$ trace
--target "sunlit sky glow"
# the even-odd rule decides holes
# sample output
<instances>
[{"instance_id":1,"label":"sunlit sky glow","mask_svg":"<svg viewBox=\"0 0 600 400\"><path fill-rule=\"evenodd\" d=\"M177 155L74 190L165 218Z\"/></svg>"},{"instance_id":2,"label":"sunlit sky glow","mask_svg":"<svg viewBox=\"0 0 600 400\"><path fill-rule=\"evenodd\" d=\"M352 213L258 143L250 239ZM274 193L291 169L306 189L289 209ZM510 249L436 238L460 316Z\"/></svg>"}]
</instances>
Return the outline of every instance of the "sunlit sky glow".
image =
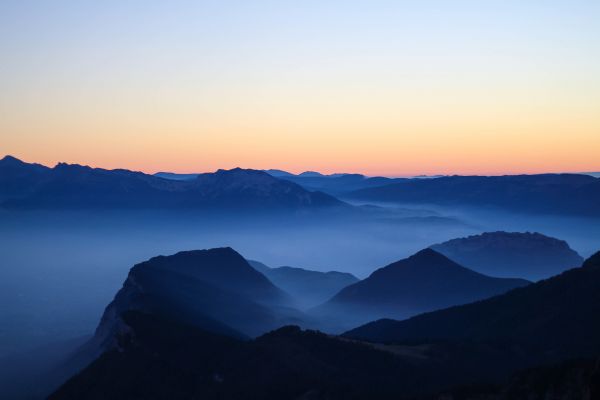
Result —
<instances>
[{"instance_id":1,"label":"sunlit sky glow","mask_svg":"<svg viewBox=\"0 0 600 400\"><path fill-rule=\"evenodd\" d=\"M600 1L210 1L49 1L3 0L0 5L0 153L50 165L63 161L109 168L120 167L146 171L198 172L238 166L250 168L277 168L298 172L309 169L325 172L360 172L373 175L449 174L489 174L600 170Z\"/></svg>"}]
</instances>

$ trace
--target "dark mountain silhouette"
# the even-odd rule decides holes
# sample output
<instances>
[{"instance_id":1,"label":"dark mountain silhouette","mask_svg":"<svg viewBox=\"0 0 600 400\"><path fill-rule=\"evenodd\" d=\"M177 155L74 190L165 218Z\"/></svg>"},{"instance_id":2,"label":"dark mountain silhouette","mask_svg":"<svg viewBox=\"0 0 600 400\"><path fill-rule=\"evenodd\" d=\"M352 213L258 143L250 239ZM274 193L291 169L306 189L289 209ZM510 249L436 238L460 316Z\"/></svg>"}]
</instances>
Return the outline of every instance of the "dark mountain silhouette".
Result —
<instances>
[{"instance_id":1,"label":"dark mountain silhouette","mask_svg":"<svg viewBox=\"0 0 600 400\"><path fill-rule=\"evenodd\" d=\"M431 249L425 249L408 258L396 262L375 271L367 278L343 289L327 302L311 310L314 315L327 316L327 320L338 321L344 325L370 321L380 318L404 318L421 313L490 297L507 291L514 288L526 285L530 282L519 279L494 278L469 270Z\"/></svg>"},{"instance_id":2,"label":"dark mountain silhouette","mask_svg":"<svg viewBox=\"0 0 600 400\"><path fill-rule=\"evenodd\" d=\"M591 357L600 347L597 313L600 258L600 252L580 268L563 273L549 286L563 290L539 289L546 280L491 299L451 309L460 310L492 303L519 293L537 292L555 299L551 304L562 302L566 308L579 307L583 298L596 306L587 305L565 322L578 321L575 328L557 329L562 341L567 341L576 328L594 328L581 330L565 348L548 346L548 336L557 337L555 330L543 322L553 319L552 307L546 315L536 310L537 321L532 321L524 331L518 329L522 319L508 322L522 308L532 308L531 296L523 296L503 311L496 308L468 316L487 320L479 325L488 333L501 326L500 335L485 335L480 338L434 340L434 336L447 337L446 332L460 330L465 319L455 320L453 325L423 325L431 335L410 339L412 343L375 344L359 342L349 333L350 338L337 337L288 325L250 341L208 331L180 320L177 313L170 316L128 310L121 314L122 328L113 332L113 344L101 356L59 388L49 399L234 399L243 398L278 399L436 399L444 398L480 400L537 399L544 395L558 395L562 398L578 398L579 394L597 393L598 364ZM563 362L559 365L539 366L540 362L570 357L578 352L573 349L586 351L586 359ZM560 291L575 292L583 290L586 294L572 302ZM516 329L515 336L524 340L503 340L503 334ZM423 315L412 320L442 314L447 310ZM435 252L426 249L424 255L433 256ZM519 335L533 332L532 337ZM588 288L581 288L586 280ZM586 338L583 344L576 341ZM593 275L576 276L581 273Z\"/></svg>"},{"instance_id":3,"label":"dark mountain silhouette","mask_svg":"<svg viewBox=\"0 0 600 400\"><path fill-rule=\"evenodd\" d=\"M345 336L379 342L403 342L420 343L443 342L475 342L508 346L530 356L537 362L552 362L567 358L587 357L600 355L600 260L600 251L584 262L582 267L569 270L559 275L486 300L420 315L404 321L382 320L373 322L347 332Z\"/></svg>"},{"instance_id":4,"label":"dark mountain silhouette","mask_svg":"<svg viewBox=\"0 0 600 400\"><path fill-rule=\"evenodd\" d=\"M269 169L263 171L265 172L272 176L276 177L293 176L293 174L283 170L275 169Z\"/></svg>"},{"instance_id":5,"label":"dark mountain silhouette","mask_svg":"<svg viewBox=\"0 0 600 400\"><path fill-rule=\"evenodd\" d=\"M271 268L257 261L248 260L249 264L262 273L277 286L294 297L298 307L304 309L318 305L329 299L343 288L359 281L353 274L334 271L324 272L309 270L301 268L285 266L275 268Z\"/></svg>"},{"instance_id":6,"label":"dark mountain silhouette","mask_svg":"<svg viewBox=\"0 0 600 400\"><path fill-rule=\"evenodd\" d=\"M14 157L7 155L0 162L0 200L14 196L21 196L29 194L36 190L38 183L44 180L52 170L39 164L34 164L26 163Z\"/></svg>"},{"instance_id":7,"label":"dark mountain silhouette","mask_svg":"<svg viewBox=\"0 0 600 400\"><path fill-rule=\"evenodd\" d=\"M431 351L425 355L421 349L386 349L358 343L313 331L301 331L298 327L287 326L248 342L204 331L195 327L152 315L135 312L123 313L124 329L115 337L120 347L109 350L58 389L49 399L129 399L245 399L406 399L412 394L438 390L452 382L453 378L469 376L451 371L445 375L440 367L441 354Z\"/></svg>"},{"instance_id":8,"label":"dark mountain silhouette","mask_svg":"<svg viewBox=\"0 0 600 400\"><path fill-rule=\"evenodd\" d=\"M299 323L302 315L290 307L291 299L286 293L272 284L267 278L250 266L242 256L230 248L181 252L171 256L159 256L137 265L132 268L122 288L106 309L96 333L95 341L102 347L106 347L106 341L112 338L121 325L119 317L125 311L136 310L177 319L182 322L202 327L203 329L236 337L255 336L287 323Z\"/></svg>"},{"instance_id":9,"label":"dark mountain silhouette","mask_svg":"<svg viewBox=\"0 0 600 400\"><path fill-rule=\"evenodd\" d=\"M534 280L538 280L552 276L564 271L581 265L583 258L568 246L567 242L537 233L500 232L487 232L477 235L452 240L430 247L436 251L445 255L458 263L483 274L499 277L517 277Z\"/></svg>"},{"instance_id":10,"label":"dark mountain silhouette","mask_svg":"<svg viewBox=\"0 0 600 400\"><path fill-rule=\"evenodd\" d=\"M451 346L447 345L403 346L370 345L312 331L303 331L293 326L286 326L249 342L204 331L195 327L152 315L129 311L122 316L126 328L116 337L119 347L106 352L59 388L49 399L53 400L78 399L236 399L245 398L268 399L438 399L502 400L556 398L581 399L580 394L598 393L598 362L593 360L569 361L557 366L539 367L519 372L510 378L482 372L493 370L507 361L503 351L480 346ZM560 397L531 397L552 394Z\"/></svg>"},{"instance_id":11,"label":"dark mountain silhouette","mask_svg":"<svg viewBox=\"0 0 600 400\"><path fill-rule=\"evenodd\" d=\"M51 169L32 164L21 163L14 159L6 158L0 164L2 171L2 180L9 183L0 189L0 196L6 199L3 203L4 207L24 208L196 208L240 210L249 209L282 210L315 209L325 207L348 207L346 204L326 194L318 192L310 192L293 183L275 178L262 171L241 169L219 170L214 173L199 174L195 179L179 181L127 170L109 170L61 163Z\"/></svg>"},{"instance_id":12,"label":"dark mountain silhouette","mask_svg":"<svg viewBox=\"0 0 600 400\"><path fill-rule=\"evenodd\" d=\"M453 206L467 206L490 207L520 212L544 214L563 214L595 216L600 215L600 179L588 175L574 174L541 174L537 175L478 176L452 176L429 179L411 179L396 181L388 185L357 190L346 195L350 198L373 201L430 204Z\"/></svg>"}]
</instances>

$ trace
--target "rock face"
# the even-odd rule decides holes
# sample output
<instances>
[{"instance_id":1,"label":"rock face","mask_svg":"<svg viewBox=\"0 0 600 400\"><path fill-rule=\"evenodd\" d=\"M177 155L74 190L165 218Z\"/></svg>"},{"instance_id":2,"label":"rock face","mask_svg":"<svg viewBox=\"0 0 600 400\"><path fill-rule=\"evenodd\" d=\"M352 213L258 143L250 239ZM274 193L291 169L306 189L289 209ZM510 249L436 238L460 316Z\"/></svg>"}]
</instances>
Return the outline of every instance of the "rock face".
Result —
<instances>
[{"instance_id":1,"label":"rock face","mask_svg":"<svg viewBox=\"0 0 600 400\"><path fill-rule=\"evenodd\" d=\"M329 299L343 288L359 281L353 274L335 271L323 272L294 267L286 266L271 268L259 262L250 260L248 261L253 267L266 276L269 280L292 296L299 308L306 309L320 304Z\"/></svg>"},{"instance_id":2,"label":"rock face","mask_svg":"<svg viewBox=\"0 0 600 400\"><path fill-rule=\"evenodd\" d=\"M530 282L520 279L492 278L465 268L432 249L425 249L408 258L396 262L375 271L367 278L343 289L329 301L311 310L310 313L332 320L338 320L341 325L358 324L381 318L406 318L420 313L483 299L506 292L514 288L526 285Z\"/></svg>"},{"instance_id":3,"label":"rock face","mask_svg":"<svg viewBox=\"0 0 600 400\"><path fill-rule=\"evenodd\" d=\"M119 317L126 311L135 310L166 317L210 331L237 337L255 336L287 323L299 323L303 315L289 307L291 300L288 295L271 283L268 279L251 267L243 257L229 247L216 249L181 252L171 256L159 256L137 265L132 268L122 288L106 309L96 333L95 340L103 348L112 346L115 333L124 327Z\"/></svg>"},{"instance_id":4,"label":"rock face","mask_svg":"<svg viewBox=\"0 0 600 400\"><path fill-rule=\"evenodd\" d=\"M458 263L483 274L499 277L516 277L534 280L543 279L581 265L583 258L568 246L567 242L537 233L504 232L488 232L463 238L455 239L430 247Z\"/></svg>"},{"instance_id":5,"label":"rock face","mask_svg":"<svg viewBox=\"0 0 600 400\"><path fill-rule=\"evenodd\" d=\"M193 179L183 180L168 179L129 170L111 170L61 163L53 168L48 168L34 164L27 164L13 158L0 159L0 180L4 183L0 188L0 198L4 199L2 205L6 207L51 209L78 208L193 208L239 210L249 209L280 210L316 209L324 207L351 207L331 196L318 192L310 192L291 182L278 179L262 171L241 169L219 170L214 173L200 174Z\"/></svg>"}]
</instances>

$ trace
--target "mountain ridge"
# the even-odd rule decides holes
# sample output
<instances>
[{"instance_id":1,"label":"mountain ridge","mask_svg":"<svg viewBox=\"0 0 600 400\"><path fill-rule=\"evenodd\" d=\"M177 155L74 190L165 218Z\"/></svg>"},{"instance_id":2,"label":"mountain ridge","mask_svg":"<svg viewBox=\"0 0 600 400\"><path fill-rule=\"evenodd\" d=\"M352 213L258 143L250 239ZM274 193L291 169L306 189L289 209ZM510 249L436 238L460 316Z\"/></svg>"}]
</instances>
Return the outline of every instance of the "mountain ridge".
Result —
<instances>
[{"instance_id":1,"label":"mountain ridge","mask_svg":"<svg viewBox=\"0 0 600 400\"><path fill-rule=\"evenodd\" d=\"M345 336L368 341L405 343L474 341L487 343L510 344L537 356L539 361L550 362L563 357L583 357L600 353L600 321L590 316L600 315L600 251L585 261L582 267L574 268L555 276L524 287L514 289L504 294L472 303L426 313L401 321L387 319L372 322L346 332Z\"/></svg>"},{"instance_id":2,"label":"mountain ridge","mask_svg":"<svg viewBox=\"0 0 600 400\"><path fill-rule=\"evenodd\" d=\"M1 180L6 182L0 190L0 197L4 199L2 206L9 208L39 208L43 209L82 208L195 208L240 210L251 209L295 210L329 208L351 208L347 204L325 193L308 191L297 184L275 178L262 171L237 168L202 174L191 180L174 180L123 169L110 170L74 164L60 163L51 168L16 161L6 157L0 164Z\"/></svg>"},{"instance_id":3,"label":"mountain ridge","mask_svg":"<svg viewBox=\"0 0 600 400\"><path fill-rule=\"evenodd\" d=\"M577 252L570 248L566 241L547 236L536 232L516 232L494 231L449 240L429 247L445 255L449 258L476 271L490 276L503 277L517 277L527 279L538 280L552 276L571 268L581 265L583 259Z\"/></svg>"},{"instance_id":4,"label":"mountain ridge","mask_svg":"<svg viewBox=\"0 0 600 400\"><path fill-rule=\"evenodd\" d=\"M333 318L337 314L351 315L354 322L368 319L372 320L384 317L405 317L453 305L466 303L499 294L514 288L529 284L527 280L518 279L494 278L476 272L462 266L434 250L428 248L420 251L411 256L375 270L369 277L343 289L325 303L310 310L311 314Z\"/></svg>"},{"instance_id":5,"label":"mountain ridge","mask_svg":"<svg viewBox=\"0 0 600 400\"><path fill-rule=\"evenodd\" d=\"M600 216L600 208L596 206L600 201L600 178L579 174L538 174L534 175L474 176L450 176L428 179L413 179L398 181L387 185L353 191L344 195L347 198L361 200L388 202L432 204L446 206L472 206L501 209L527 213L560 215L565 214L595 216Z\"/></svg>"},{"instance_id":6,"label":"mountain ridge","mask_svg":"<svg viewBox=\"0 0 600 400\"><path fill-rule=\"evenodd\" d=\"M262 273L276 285L284 290L295 298L299 308L304 310L315 306L327 300L343 288L360 280L353 275L345 272L333 271L322 272L296 267L284 266L271 268L260 262L253 260L248 260L251 266Z\"/></svg>"}]
</instances>

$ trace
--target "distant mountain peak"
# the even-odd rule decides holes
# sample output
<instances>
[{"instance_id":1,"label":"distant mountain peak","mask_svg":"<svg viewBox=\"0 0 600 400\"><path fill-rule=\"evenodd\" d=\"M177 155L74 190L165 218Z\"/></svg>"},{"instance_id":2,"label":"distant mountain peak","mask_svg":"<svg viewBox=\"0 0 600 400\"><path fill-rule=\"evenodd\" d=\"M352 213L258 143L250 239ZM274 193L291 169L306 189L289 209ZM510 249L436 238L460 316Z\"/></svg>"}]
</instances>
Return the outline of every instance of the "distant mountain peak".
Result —
<instances>
[{"instance_id":1,"label":"distant mountain peak","mask_svg":"<svg viewBox=\"0 0 600 400\"><path fill-rule=\"evenodd\" d=\"M401 271L413 270L416 272L421 272L438 270L443 270L455 272L465 272L472 274L481 275L473 271L472 271L455 262L444 255L430 248L425 248L412 255L407 258L397 261L373 272L371 276L376 277L384 276L392 272Z\"/></svg>"},{"instance_id":2,"label":"distant mountain peak","mask_svg":"<svg viewBox=\"0 0 600 400\"><path fill-rule=\"evenodd\" d=\"M320 177L324 176L324 175L318 172L314 171L306 171L301 173L297 176L308 177Z\"/></svg>"},{"instance_id":3,"label":"distant mountain peak","mask_svg":"<svg viewBox=\"0 0 600 400\"><path fill-rule=\"evenodd\" d=\"M407 258L410 259L421 259L425 260L425 259L429 260L433 259L440 260L450 260L446 257L440 253L430 248L425 248Z\"/></svg>"},{"instance_id":4,"label":"distant mountain peak","mask_svg":"<svg viewBox=\"0 0 600 400\"><path fill-rule=\"evenodd\" d=\"M302 309L308 309L324 302L329 299L345 287L359 281L355 276L349 273L334 271L324 272L289 266L283 266L272 268L258 261L249 260L250 265L258 271L265 275L270 281L294 297L296 306Z\"/></svg>"},{"instance_id":5,"label":"distant mountain peak","mask_svg":"<svg viewBox=\"0 0 600 400\"><path fill-rule=\"evenodd\" d=\"M234 175L241 176L248 175L261 176L270 179L275 180L276 178L269 174L263 171L254 169L249 169L238 167L230 169L219 169L214 173L217 175Z\"/></svg>"},{"instance_id":6,"label":"distant mountain peak","mask_svg":"<svg viewBox=\"0 0 600 400\"><path fill-rule=\"evenodd\" d=\"M329 195L316 191L310 191L293 182L276 178L263 171L251 169L235 168L229 170L221 169L213 173L189 174L183 179L175 174L150 175L137 171L122 169L105 169L76 164L58 163L53 169L36 164L22 163L6 157L0 163L2 170L0 195L6 198L2 205L9 208L128 208L165 208L170 209L183 208L235 210L241 212L249 210L288 212L299 210L314 210L324 207L343 207L348 209L349 205Z\"/></svg>"},{"instance_id":7,"label":"distant mountain peak","mask_svg":"<svg viewBox=\"0 0 600 400\"><path fill-rule=\"evenodd\" d=\"M11 155L5 155L0 161L0 163L6 164L10 163L15 164L25 164L24 162L17 158Z\"/></svg>"},{"instance_id":8,"label":"distant mountain peak","mask_svg":"<svg viewBox=\"0 0 600 400\"><path fill-rule=\"evenodd\" d=\"M574 267L580 266L583 260L565 241L535 232L516 232L494 231L453 239L430 247L460 264L483 274L500 277L518 277L536 280L543 279Z\"/></svg>"},{"instance_id":9,"label":"distant mountain peak","mask_svg":"<svg viewBox=\"0 0 600 400\"><path fill-rule=\"evenodd\" d=\"M275 177L286 177L295 176L295 175L286 171L278 169L268 169L263 171Z\"/></svg>"},{"instance_id":10,"label":"distant mountain peak","mask_svg":"<svg viewBox=\"0 0 600 400\"><path fill-rule=\"evenodd\" d=\"M334 323L343 315L345 320L337 322L342 325L351 325L347 322L355 322L374 320L382 318L406 318L420 313L479 300L506 292L511 289L529 284L530 282L520 279L495 278L478 273L459 264L434 250L427 248L405 258L378 269L365 279L344 288L328 301L312 310L317 315L326 317Z\"/></svg>"}]
</instances>

